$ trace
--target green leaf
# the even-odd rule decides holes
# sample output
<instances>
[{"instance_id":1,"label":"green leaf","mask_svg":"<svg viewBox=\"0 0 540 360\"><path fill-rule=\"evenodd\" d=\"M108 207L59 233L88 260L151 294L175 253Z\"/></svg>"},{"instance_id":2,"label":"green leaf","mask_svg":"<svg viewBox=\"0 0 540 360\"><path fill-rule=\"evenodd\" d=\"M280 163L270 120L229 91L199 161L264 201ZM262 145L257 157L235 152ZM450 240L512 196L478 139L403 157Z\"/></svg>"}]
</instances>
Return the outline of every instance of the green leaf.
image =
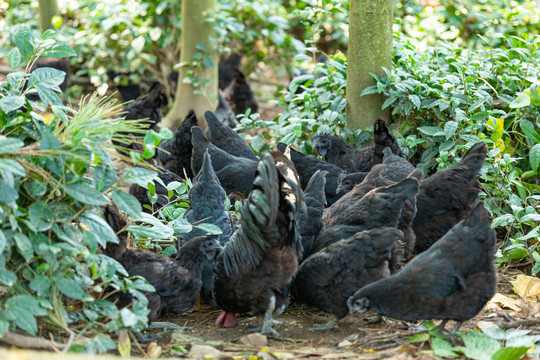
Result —
<instances>
[{"instance_id":1,"label":"green leaf","mask_svg":"<svg viewBox=\"0 0 540 360\"><path fill-rule=\"evenodd\" d=\"M469 358L476 360L491 360L491 356L500 349L500 345L498 341L487 336L481 333L471 331L471 332L464 333L460 334L461 337L464 343L464 346L454 348L455 351L459 351Z\"/></svg>"},{"instance_id":2,"label":"green leaf","mask_svg":"<svg viewBox=\"0 0 540 360\"><path fill-rule=\"evenodd\" d=\"M0 254L2 254L5 249L5 248L7 244L6 238L4 233L0 228Z\"/></svg>"},{"instance_id":3,"label":"green leaf","mask_svg":"<svg viewBox=\"0 0 540 360\"><path fill-rule=\"evenodd\" d=\"M188 220L182 217L178 217L172 222L174 225L175 230L179 233L187 233L191 231L192 231L193 226L189 222Z\"/></svg>"},{"instance_id":4,"label":"green leaf","mask_svg":"<svg viewBox=\"0 0 540 360\"><path fill-rule=\"evenodd\" d=\"M115 184L116 180L116 169L112 166L102 162L94 168L93 178L95 186L98 191L104 191L108 189Z\"/></svg>"},{"instance_id":5,"label":"green leaf","mask_svg":"<svg viewBox=\"0 0 540 360\"><path fill-rule=\"evenodd\" d=\"M142 211L141 203L132 195L128 193L121 191L112 191L112 199L115 204L123 211L130 215L130 216L135 217L139 216Z\"/></svg>"},{"instance_id":6,"label":"green leaf","mask_svg":"<svg viewBox=\"0 0 540 360\"><path fill-rule=\"evenodd\" d=\"M7 137L9 138L0 139L0 154L8 154L13 152L23 147L25 143L21 140L17 138L11 137Z\"/></svg>"},{"instance_id":7,"label":"green leaf","mask_svg":"<svg viewBox=\"0 0 540 360\"><path fill-rule=\"evenodd\" d=\"M20 53L26 61L29 61L34 51L33 38L30 29L25 25L21 25L17 30L14 36L15 45L19 49Z\"/></svg>"},{"instance_id":8,"label":"green leaf","mask_svg":"<svg viewBox=\"0 0 540 360\"><path fill-rule=\"evenodd\" d=\"M95 237L101 246L106 247L107 242L117 243L119 242L118 238L113 230L106 221L97 215L88 211L79 217L80 221L86 226Z\"/></svg>"},{"instance_id":9,"label":"green leaf","mask_svg":"<svg viewBox=\"0 0 540 360\"><path fill-rule=\"evenodd\" d=\"M444 126L444 134L447 140L449 139L455 134L458 127L458 123L454 121L447 121Z\"/></svg>"},{"instance_id":10,"label":"green leaf","mask_svg":"<svg viewBox=\"0 0 540 360\"><path fill-rule=\"evenodd\" d=\"M29 239L25 234L21 233L15 233L13 236L16 246L19 251L20 254L24 257L26 261L28 261L33 257L34 253L31 241Z\"/></svg>"},{"instance_id":11,"label":"green leaf","mask_svg":"<svg viewBox=\"0 0 540 360\"><path fill-rule=\"evenodd\" d=\"M264 146L264 142L263 138L259 135L258 135L254 137L250 143L250 145L253 149L255 153L260 153L262 150Z\"/></svg>"},{"instance_id":12,"label":"green leaf","mask_svg":"<svg viewBox=\"0 0 540 360\"><path fill-rule=\"evenodd\" d=\"M92 301L94 298L85 292L78 283L74 279L66 277L62 277L56 280L56 284L60 292L66 296L73 299L87 301Z\"/></svg>"},{"instance_id":13,"label":"green leaf","mask_svg":"<svg viewBox=\"0 0 540 360\"><path fill-rule=\"evenodd\" d=\"M204 231L208 234L213 235L218 235L222 234L222 230L216 225L207 223L202 223L194 226Z\"/></svg>"},{"instance_id":14,"label":"green leaf","mask_svg":"<svg viewBox=\"0 0 540 360\"><path fill-rule=\"evenodd\" d=\"M39 201L31 204L28 210L29 216L31 221L35 227L37 231L42 232L47 230L51 228L55 221L55 215L48 206L47 204L41 201Z\"/></svg>"},{"instance_id":15,"label":"green leaf","mask_svg":"<svg viewBox=\"0 0 540 360\"><path fill-rule=\"evenodd\" d=\"M83 203L91 205L100 206L110 204L110 202L105 195L100 192L91 186L84 183L73 183L65 185L64 190L68 194L74 199Z\"/></svg>"},{"instance_id":16,"label":"green leaf","mask_svg":"<svg viewBox=\"0 0 540 360\"><path fill-rule=\"evenodd\" d=\"M135 326L138 322L138 318L136 314L135 314L130 310L126 308L123 308L120 312L123 324L127 327L130 327Z\"/></svg>"},{"instance_id":17,"label":"green leaf","mask_svg":"<svg viewBox=\"0 0 540 360\"><path fill-rule=\"evenodd\" d=\"M5 320L0 320L0 337L4 335L9 329L9 322Z\"/></svg>"},{"instance_id":18,"label":"green leaf","mask_svg":"<svg viewBox=\"0 0 540 360\"><path fill-rule=\"evenodd\" d=\"M430 336L428 333L422 333L414 335L406 340L406 343L409 344L413 343L424 342L429 340Z\"/></svg>"},{"instance_id":19,"label":"green leaf","mask_svg":"<svg viewBox=\"0 0 540 360\"><path fill-rule=\"evenodd\" d=\"M44 40L51 39L55 37L56 33L57 32L51 29L48 29L42 34L41 39Z\"/></svg>"},{"instance_id":20,"label":"green leaf","mask_svg":"<svg viewBox=\"0 0 540 360\"><path fill-rule=\"evenodd\" d=\"M14 48L9 52L8 57L8 61L11 69L14 69L20 64L21 60L21 54L18 48Z\"/></svg>"},{"instance_id":21,"label":"green leaf","mask_svg":"<svg viewBox=\"0 0 540 360\"><path fill-rule=\"evenodd\" d=\"M44 296L46 293L50 288L52 283L50 278L42 275L37 275L29 284L30 289L34 291L39 296Z\"/></svg>"},{"instance_id":22,"label":"green leaf","mask_svg":"<svg viewBox=\"0 0 540 360\"><path fill-rule=\"evenodd\" d=\"M540 143L540 136L536 130L532 122L528 120L521 120L519 123L522 130L528 139L532 140L536 143Z\"/></svg>"},{"instance_id":23,"label":"green leaf","mask_svg":"<svg viewBox=\"0 0 540 360\"><path fill-rule=\"evenodd\" d=\"M17 200L19 195L17 191L12 187L3 183L0 183L0 202L7 203L13 202Z\"/></svg>"},{"instance_id":24,"label":"green leaf","mask_svg":"<svg viewBox=\"0 0 540 360\"><path fill-rule=\"evenodd\" d=\"M511 108L522 108L530 105L531 101L531 99L529 95L525 93L522 93L516 97L509 106Z\"/></svg>"},{"instance_id":25,"label":"green leaf","mask_svg":"<svg viewBox=\"0 0 540 360\"><path fill-rule=\"evenodd\" d=\"M43 85L35 85L35 87L41 100L42 100L45 106L48 106L49 104L56 105L62 105L62 102L58 95L52 90L50 88L42 86Z\"/></svg>"},{"instance_id":26,"label":"green leaf","mask_svg":"<svg viewBox=\"0 0 540 360\"><path fill-rule=\"evenodd\" d=\"M433 126L421 126L423 127L418 127L418 129L422 134L433 137L438 136L444 136L445 134L445 132L441 128Z\"/></svg>"},{"instance_id":27,"label":"green leaf","mask_svg":"<svg viewBox=\"0 0 540 360\"><path fill-rule=\"evenodd\" d=\"M26 171L22 165L17 161L13 159L7 158L0 158L0 169L10 172L14 175L23 177L26 175Z\"/></svg>"},{"instance_id":28,"label":"green leaf","mask_svg":"<svg viewBox=\"0 0 540 360\"><path fill-rule=\"evenodd\" d=\"M42 56L52 58L61 58L77 56L77 54L68 44L56 42L46 49Z\"/></svg>"},{"instance_id":29,"label":"green leaf","mask_svg":"<svg viewBox=\"0 0 540 360\"><path fill-rule=\"evenodd\" d=\"M498 350L492 355L491 360L517 360L522 358L527 352L530 348L531 347L506 347Z\"/></svg>"},{"instance_id":30,"label":"green leaf","mask_svg":"<svg viewBox=\"0 0 540 360\"><path fill-rule=\"evenodd\" d=\"M138 167L130 168L124 171L123 176L124 177L123 181L130 183L135 183L147 189L147 184L152 181L157 177L157 173L153 171L144 168Z\"/></svg>"},{"instance_id":31,"label":"green leaf","mask_svg":"<svg viewBox=\"0 0 540 360\"><path fill-rule=\"evenodd\" d=\"M14 295L6 301L4 314L6 319L13 321L21 329L33 335L37 334L38 327L34 316L45 316L48 312L41 307L38 301L29 295Z\"/></svg>"},{"instance_id":32,"label":"green leaf","mask_svg":"<svg viewBox=\"0 0 540 360\"><path fill-rule=\"evenodd\" d=\"M489 119L487 123L493 128L493 132L491 136L489 137L494 141L496 141L502 137L504 128L504 120L500 118L495 118L493 119Z\"/></svg>"},{"instance_id":33,"label":"green leaf","mask_svg":"<svg viewBox=\"0 0 540 360\"><path fill-rule=\"evenodd\" d=\"M174 234L174 230L171 228L162 224L158 224L160 225L155 225L151 227L147 226L137 225L132 225L127 227L127 230L133 233L136 237L141 238L166 239Z\"/></svg>"},{"instance_id":34,"label":"green leaf","mask_svg":"<svg viewBox=\"0 0 540 360\"><path fill-rule=\"evenodd\" d=\"M3 97L0 101L0 107L6 114L10 112L18 109L22 106L23 106L25 102L25 98L22 96L10 95Z\"/></svg>"},{"instance_id":35,"label":"green leaf","mask_svg":"<svg viewBox=\"0 0 540 360\"><path fill-rule=\"evenodd\" d=\"M207 55L203 57L203 66L208 69L212 69L215 66L214 61L210 55Z\"/></svg>"},{"instance_id":36,"label":"green leaf","mask_svg":"<svg viewBox=\"0 0 540 360\"><path fill-rule=\"evenodd\" d=\"M451 343L441 338L437 337L433 337L431 341L431 346L435 355L441 357L457 357L458 355L452 351L453 347Z\"/></svg>"},{"instance_id":37,"label":"green leaf","mask_svg":"<svg viewBox=\"0 0 540 360\"><path fill-rule=\"evenodd\" d=\"M62 71L54 68L45 67L41 67L43 68L38 68L33 71L29 79L29 85L42 86L47 88L51 88L60 85L64 81L66 73Z\"/></svg>"},{"instance_id":38,"label":"green leaf","mask_svg":"<svg viewBox=\"0 0 540 360\"><path fill-rule=\"evenodd\" d=\"M494 229L500 226L505 226L511 224L515 219L513 215L511 214L504 214L494 219L493 220L491 226Z\"/></svg>"},{"instance_id":39,"label":"green leaf","mask_svg":"<svg viewBox=\"0 0 540 360\"><path fill-rule=\"evenodd\" d=\"M0 269L0 282L6 286L10 287L11 286L17 282L17 276L12 272L8 270L4 269Z\"/></svg>"},{"instance_id":40,"label":"green leaf","mask_svg":"<svg viewBox=\"0 0 540 360\"><path fill-rule=\"evenodd\" d=\"M540 144L535 144L531 149L529 155L529 161L532 169L537 175L538 171L538 167L540 166Z\"/></svg>"}]
</instances>

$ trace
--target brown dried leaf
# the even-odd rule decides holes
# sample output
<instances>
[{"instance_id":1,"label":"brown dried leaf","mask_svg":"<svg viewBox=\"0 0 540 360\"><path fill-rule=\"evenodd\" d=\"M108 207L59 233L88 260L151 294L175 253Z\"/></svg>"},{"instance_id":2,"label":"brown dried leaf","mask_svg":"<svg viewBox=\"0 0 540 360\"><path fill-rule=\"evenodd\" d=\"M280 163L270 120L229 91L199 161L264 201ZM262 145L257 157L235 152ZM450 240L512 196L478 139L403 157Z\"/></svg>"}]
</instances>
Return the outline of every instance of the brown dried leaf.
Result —
<instances>
[{"instance_id":1,"label":"brown dried leaf","mask_svg":"<svg viewBox=\"0 0 540 360\"><path fill-rule=\"evenodd\" d=\"M150 343L147 349L147 354L149 358L155 359L160 357L162 353L162 348L155 342L151 342L153 343Z\"/></svg>"},{"instance_id":2,"label":"brown dried leaf","mask_svg":"<svg viewBox=\"0 0 540 360\"><path fill-rule=\"evenodd\" d=\"M241 337L239 340L240 343L248 346L252 346L261 348L266 346L268 345L268 341L267 337L261 334L257 333L252 333L254 334L249 334Z\"/></svg>"},{"instance_id":3,"label":"brown dried leaf","mask_svg":"<svg viewBox=\"0 0 540 360\"><path fill-rule=\"evenodd\" d=\"M517 299L514 299L499 293L496 293L494 297L487 303L490 304L495 304L503 308L510 309L510 310L519 311L520 307L516 304Z\"/></svg>"},{"instance_id":4,"label":"brown dried leaf","mask_svg":"<svg viewBox=\"0 0 540 360\"><path fill-rule=\"evenodd\" d=\"M534 302L538 302L538 297L540 297L540 279L536 277L527 276L522 274L517 276L515 280L510 282L512 283L514 292L520 296Z\"/></svg>"}]
</instances>

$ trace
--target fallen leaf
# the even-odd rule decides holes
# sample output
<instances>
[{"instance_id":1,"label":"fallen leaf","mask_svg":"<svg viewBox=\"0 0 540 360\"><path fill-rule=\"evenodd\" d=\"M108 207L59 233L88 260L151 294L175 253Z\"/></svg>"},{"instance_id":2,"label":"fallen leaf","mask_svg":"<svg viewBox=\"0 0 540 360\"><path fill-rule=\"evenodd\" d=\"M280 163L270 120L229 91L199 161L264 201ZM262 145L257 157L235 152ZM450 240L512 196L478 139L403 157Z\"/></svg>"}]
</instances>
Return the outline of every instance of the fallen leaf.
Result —
<instances>
[{"instance_id":1,"label":"fallen leaf","mask_svg":"<svg viewBox=\"0 0 540 360\"><path fill-rule=\"evenodd\" d=\"M338 345L338 348L345 347L347 347L353 345L349 340L343 340L345 341L341 341Z\"/></svg>"},{"instance_id":2,"label":"fallen leaf","mask_svg":"<svg viewBox=\"0 0 540 360\"><path fill-rule=\"evenodd\" d=\"M516 303L516 299L511 298L500 293L496 293L494 297L487 303L490 304L496 304L501 307L504 308L516 311L520 310L519 306Z\"/></svg>"},{"instance_id":3,"label":"fallen leaf","mask_svg":"<svg viewBox=\"0 0 540 360\"><path fill-rule=\"evenodd\" d=\"M518 275L514 281L511 281L513 288L514 292L523 298L525 298L531 301L537 302L537 297L540 297L540 279L536 277L533 277L525 275Z\"/></svg>"},{"instance_id":4,"label":"fallen leaf","mask_svg":"<svg viewBox=\"0 0 540 360\"><path fill-rule=\"evenodd\" d=\"M524 317L528 317L536 315L536 314L540 313L540 303L532 301L530 301L526 299L519 299L516 301L516 305L520 308L520 312Z\"/></svg>"},{"instance_id":5,"label":"fallen leaf","mask_svg":"<svg viewBox=\"0 0 540 360\"><path fill-rule=\"evenodd\" d=\"M196 359L203 360L208 358L213 359L218 359L223 358L222 352L215 348L210 346L204 345L199 345L197 344L192 346L188 355L188 358L192 359Z\"/></svg>"},{"instance_id":6,"label":"fallen leaf","mask_svg":"<svg viewBox=\"0 0 540 360\"><path fill-rule=\"evenodd\" d=\"M119 331L118 343L117 346L121 357L125 358L129 358L131 354L131 344L128 332L128 330L124 329L123 329Z\"/></svg>"},{"instance_id":7,"label":"fallen leaf","mask_svg":"<svg viewBox=\"0 0 540 360\"><path fill-rule=\"evenodd\" d=\"M162 353L162 348L155 342L151 342L153 343L150 343L147 349L147 355L151 358L155 359L160 357Z\"/></svg>"},{"instance_id":8,"label":"fallen leaf","mask_svg":"<svg viewBox=\"0 0 540 360\"><path fill-rule=\"evenodd\" d=\"M268 345L268 342L267 337L261 334L257 333L252 333L254 334L249 334L241 337L239 340L240 343L249 346L260 347L260 348L264 347Z\"/></svg>"}]
</instances>

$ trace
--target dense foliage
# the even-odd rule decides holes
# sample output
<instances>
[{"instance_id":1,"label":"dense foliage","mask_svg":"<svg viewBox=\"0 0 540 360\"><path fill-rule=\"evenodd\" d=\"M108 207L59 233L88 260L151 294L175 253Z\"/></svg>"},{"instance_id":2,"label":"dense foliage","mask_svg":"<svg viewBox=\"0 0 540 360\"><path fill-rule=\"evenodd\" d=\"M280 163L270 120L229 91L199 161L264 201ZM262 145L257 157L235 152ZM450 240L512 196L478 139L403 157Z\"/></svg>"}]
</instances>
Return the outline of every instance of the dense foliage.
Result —
<instances>
[{"instance_id":1,"label":"dense foliage","mask_svg":"<svg viewBox=\"0 0 540 360\"><path fill-rule=\"evenodd\" d=\"M125 183L136 183L149 189L151 203L158 201L154 184L156 173L141 166L143 159L152 157L161 140L172 137L170 131L148 132L144 138L145 151L121 158L124 171L116 168L114 140L121 143L128 141L123 133L146 133L138 121L118 121L120 107L111 98L87 97L76 110L65 106L58 95L63 72L46 68L28 73L38 56L60 57L71 56L78 75L88 74L97 87L105 82L107 70L127 72L120 81L138 81L141 76L162 79L179 59L180 3L166 0L115 0L107 2L88 0L66 1L61 16L52 21L59 31L39 33L35 0L13 0L7 5L3 23L12 35L3 37L0 51L13 70L0 85L0 282L8 294L0 299L0 335L15 327L32 334L62 330L73 337L74 343L90 352L104 351L117 346L107 334L121 329L140 330L147 326L146 291L154 290L141 278L124 278L125 270L116 262L100 253L100 248L119 239L99 214L99 206L113 202L133 219L128 227L136 246L161 249L160 244L170 245L177 234L192 230L185 218L189 182L168 184L170 204L158 211L149 206L147 214L125 188ZM385 93L394 120L392 126L406 157L428 174L455 164L468 146L477 141L486 141L490 150L481 177L483 191L481 195L492 216L502 244L499 263L529 262L532 274L540 273L540 250L538 246L540 214L540 38L538 28L540 13L535 0L518 2L450 0L430 1L396 1L392 69L386 69L386 77L374 77L374 84L363 93ZM264 65L273 65L280 76L293 73L294 66L310 70L292 80L277 103L284 111L275 119L261 119L259 114L245 114L240 127L250 131L246 138L257 153L274 147L278 141L293 144L303 152L312 153L311 140L315 133L333 132L359 147L369 138L370 129L348 130L345 118L349 1L341 0L281 1L217 1L216 14L208 19L216 31L215 46L223 54L240 51L245 55L244 70L249 73ZM139 299L135 306L119 309L109 300L115 292L129 290ZM430 332L431 347L466 354L463 349L451 349ZM219 232L215 227L199 224L206 232ZM314 64L322 52L328 57L325 62ZM37 94L42 103L27 99L28 94ZM174 247L166 247L164 254L175 252Z\"/></svg>"},{"instance_id":2,"label":"dense foliage","mask_svg":"<svg viewBox=\"0 0 540 360\"><path fill-rule=\"evenodd\" d=\"M147 299L143 292L155 290L142 278L126 278L124 267L99 251L110 242L118 242L117 236L100 214L100 206L113 202L136 222L123 229L132 233L133 240L141 246L156 246L147 239L164 239L173 244L178 233L191 231L192 225L182 217L187 207L187 183L173 182L167 185L169 199L180 198L186 201L170 201L165 208L152 214L145 213L137 200L124 189L125 183L137 183L149 189L151 204L158 200L153 182L157 174L144 168L123 165L121 172L116 166L120 160L132 164L130 157L120 157L111 141L122 144L130 141L125 134L146 132L139 120L118 119L121 108L113 99L94 96L84 99L77 110L64 106L57 94L65 73L52 68L40 68L30 74L28 70L39 56L60 57L76 55L69 45L54 41L54 31L47 31L39 38L33 38L28 26L20 26L14 36L15 47L10 52L8 58L11 67L16 68L21 62L26 64L25 71L14 71L7 76L7 81L0 84L0 152L0 282L8 292L0 303L0 336L13 326L35 335L38 331L37 317L42 321L41 331L62 330L89 352L103 351L115 348L116 344L105 333L125 328L138 332L147 326ZM141 154L132 153L131 158L138 162L144 157L151 157L161 140L173 136L167 129L158 134L150 131L145 137L146 150ZM132 306L119 309L109 300L118 291L130 291L136 300ZM221 232L214 226L205 223L196 225L209 233ZM28 95L36 92L42 103L27 99ZM174 253L174 246L167 249L167 253Z\"/></svg>"}]
</instances>

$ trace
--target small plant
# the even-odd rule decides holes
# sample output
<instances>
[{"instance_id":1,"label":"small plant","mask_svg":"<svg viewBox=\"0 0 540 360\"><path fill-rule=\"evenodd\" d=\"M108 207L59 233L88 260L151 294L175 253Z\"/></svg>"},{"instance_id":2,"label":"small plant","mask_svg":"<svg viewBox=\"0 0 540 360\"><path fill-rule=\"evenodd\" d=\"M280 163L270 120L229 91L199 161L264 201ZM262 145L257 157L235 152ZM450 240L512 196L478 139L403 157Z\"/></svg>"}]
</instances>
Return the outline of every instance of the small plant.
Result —
<instances>
[{"instance_id":1,"label":"small plant","mask_svg":"<svg viewBox=\"0 0 540 360\"><path fill-rule=\"evenodd\" d=\"M531 330L504 330L497 328L486 328L479 332L475 331L461 332L456 333L463 345L455 345L451 342L449 337L440 332L439 328L431 322L423 322L422 326L426 327L428 331L410 337L406 342L410 344L420 344L429 343L431 350L422 350L422 353L427 353L432 354L438 357L449 358L457 358L461 356L476 360L488 360L492 359L507 360L519 359L526 354L530 355L534 352L537 352L535 345L540 341L540 337L535 335L530 335Z\"/></svg>"}]
</instances>

